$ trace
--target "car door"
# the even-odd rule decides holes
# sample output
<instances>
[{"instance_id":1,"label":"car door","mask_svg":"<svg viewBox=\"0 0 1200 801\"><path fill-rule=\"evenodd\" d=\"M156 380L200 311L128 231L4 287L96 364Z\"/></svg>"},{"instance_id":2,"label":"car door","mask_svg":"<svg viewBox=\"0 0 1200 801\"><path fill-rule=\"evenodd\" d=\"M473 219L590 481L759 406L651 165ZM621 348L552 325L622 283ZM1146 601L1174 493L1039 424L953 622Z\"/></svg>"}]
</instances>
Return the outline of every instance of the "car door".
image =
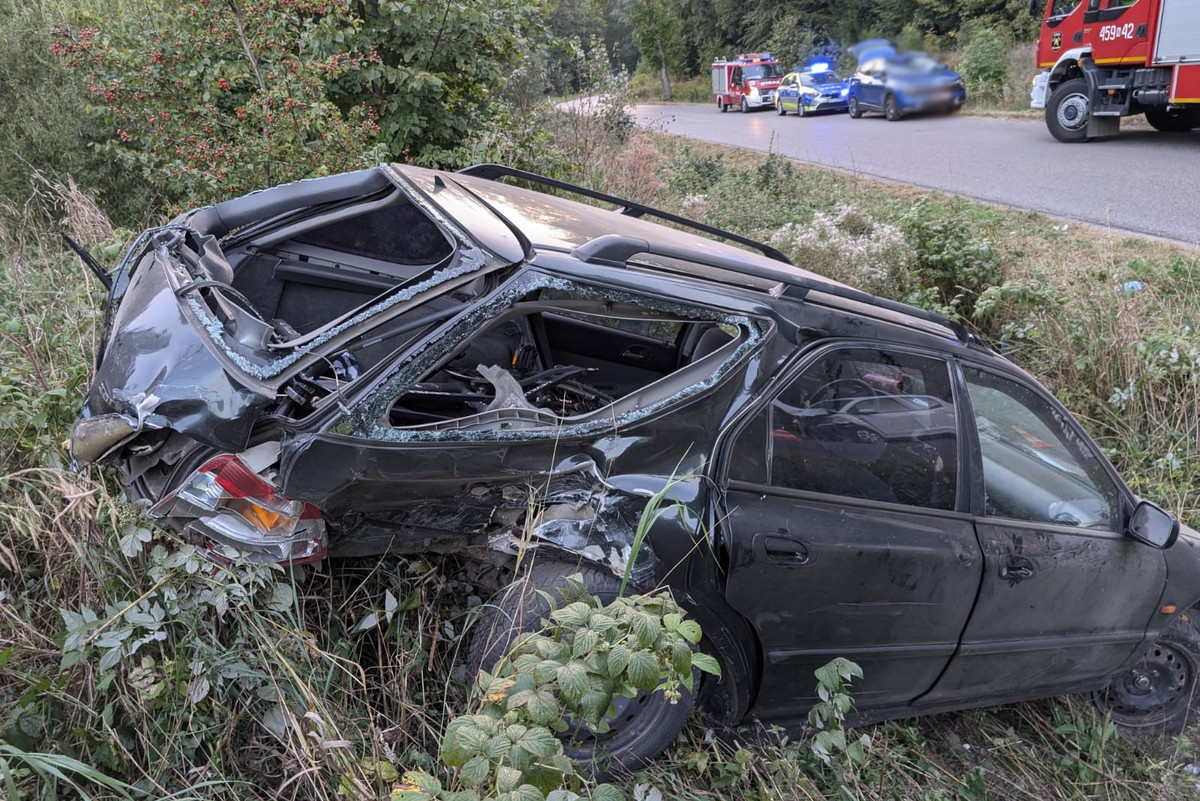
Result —
<instances>
[{"instance_id":1,"label":"car door","mask_svg":"<svg viewBox=\"0 0 1200 801\"><path fill-rule=\"evenodd\" d=\"M883 98L885 85L885 60L881 58L874 58L869 60L860 67L857 75L859 82L857 93L860 105L866 105L876 109L882 109Z\"/></svg>"},{"instance_id":2,"label":"car door","mask_svg":"<svg viewBox=\"0 0 1200 801\"><path fill-rule=\"evenodd\" d=\"M954 652L979 585L982 561L970 516L959 508L959 438L956 431L957 403L947 363L939 357L897 349L844 344L807 356L780 382L729 446L722 525L729 561L726 589L728 601L752 623L761 641L766 663L757 706L780 718L799 714L817 699L814 670L840 655L860 663L866 677L853 688L858 709L904 704L930 688Z\"/></svg>"},{"instance_id":3,"label":"car door","mask_svg":"<svg viewBox=\"0 0 1200 801\"><path fill-rule=\"evenodd\" d=\"M786 110L798 110L797 100L798 98L798 79L797 74L793 73L786 76L781 83L778 92L778 100L780 107Z\"/></svg>"},{"instance_id":4,"label":"car door","mask_svg":"<svg viewBox=\"0 0 1200 801\"><path fill-rule=\"evenodd\" d=\"M805 104L807 94L809 103L811 104L812 97L815 93L814 86L814 78L810 75L800 75L796 89L797 93L797 111Z\"/></svg>"},{"instance_id":5,"label":"car door","mask_svg":"<svg viewBox=\"0 0 1200 801\"><path fill-rule=\"evenodd\" d=\"M975 419L973 459L983 479L975 500L978 513L976 526L984 557L984 576L976 606L950 668L924 702L1048 695L1093 686L1116 668L1138 647L1159 601L1166 576L1164 553L1124 534L1130 498L1096 448L1064 409L1023 378L972 366L963 367L964 387Z\"/></svg>"}]
</instances>

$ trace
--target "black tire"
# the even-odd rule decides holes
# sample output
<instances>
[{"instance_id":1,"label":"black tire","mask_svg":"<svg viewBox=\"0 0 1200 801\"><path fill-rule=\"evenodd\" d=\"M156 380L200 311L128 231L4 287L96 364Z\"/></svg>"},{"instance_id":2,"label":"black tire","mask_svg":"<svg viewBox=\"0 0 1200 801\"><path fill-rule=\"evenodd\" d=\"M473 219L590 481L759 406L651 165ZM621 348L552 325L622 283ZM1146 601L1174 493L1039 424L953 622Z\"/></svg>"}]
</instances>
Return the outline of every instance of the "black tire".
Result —
<instances>
[{"instance_id":1,"label":"black tire","mask_svg":"<svg viewBox=\"0 0 1200 801\"><path fill-rule=\"evenodd\" d=\"M742 113L748 113L749 109L748 102L745 96L743 96L740 102L740 109Z\"/></svg>"},{"instance_id":2,"label":"black tire","mask_svg":"<svg viewBox=\"0 0 1200 801\"><path fill-rule=\"evenodd\" d=\"M1154 107L1145 109L1145 118L1150 125L1160 132L1179 133L1190 131L1196 126L1198 116L1196 112L1190 109L1177 109L1173 111L1169 110L1165 107Z\"/></svg>"},{"instance_id":3,"label":"black tire","mask_svg":"<svg viewBox=\"0 0 1200 801\"><path fill-rule=\"evenodd\" d=\"M716 102L718 110L722 113L726 113L729 107L724 103L723 98L718 98Z\"/></svg>"},{"instance_id":4,"label":"black tire","mask_svg":"<svg viewBox=\"0 0 1200 801\"><path fill-rule=\"evenodd\" d=\"M1051 134L1060 142L1069 143L1083 142L1088 139L1087 130L1090 113L1090 104L1088 83L1085 78L1075 78L1059 85L1051 94L1046 106L1046 124Z\"/></svg>"},{"instance_id":5,"label":"black tire","mask_svg":"<svg viewBox=\"0 0 1200 801\"><path fill-rule=\"evenodd\" d=\"M798 98L797 103L797 115L802 118L808 116L808 114L803 104L803 100Z\"/></svg>"},{"instance_id":6,"label":"black tire","mask_svg":"<svg viewBox=\"0 0 1200 801\"><path fill-rule=\"evenodd\" d=\"M1186 612L1151 644L1138 662L1129 670L1114 679L1110 686L1094 694L1094 700L1102 711L1109 713L1113 722L1128 732L1153 735L1181 732L1194 718L1193 708L1200 674L1200 617Z\"/></svg>"},{"instance_id":7,"label":"black tire","mask_svg":"<svg viewBox=\"0 0 1200 801\"><path fill-rule=\"evenodd\" d=\"M777 96L776 98L775 104L778 116L786 116L786 111L782 104L782 102Z\"/></svg>"},{"instance_id":8,"label":"black tire","mask_svg":"<svg viewBox=\"0 0 1200 801\"><path fill-rule=\"evenodd\" d=\"M888 94L884 100L884 115L887 120L893 122L901 120L902 114L894 95Z\"/></svg>"},{"instance_id":9,"label":"black tire","mask_svg":"<svg viewBox=\"0 0 1200 801\"><path fill-rule=\"evenodd\" d=\"M646 766L672 743L686 722L694 703L694 694L681 689L682 697L672 705L661 692L640 692L633 699L617 699L617 717L610 722L610 732L600 735L576 732L572 740L563 742L565 754L577 763L584 774L598 782L633 772ZM611 573L591 566L552 561L536 562L524 576L501 593L479 620L469 646L467 664L473 675L480 669L490 669L508 650L518 634L538 629L549 608L536 591L542 590L561 600L561 590L568 576L581 573L589 592L605 604L619 596L620 580Z\"/></svg>"},{"instance_id":10,"label":"black tire","mask_svg":"<svg viewBox=\"0 0 1200 801\"><path fill-rule=\"evenodd\" d=\"M856 97L852 94L851 94L848 100L847 110L851 119L858 119L862 117L862 110Z\"/></svg>"}]
</instances>

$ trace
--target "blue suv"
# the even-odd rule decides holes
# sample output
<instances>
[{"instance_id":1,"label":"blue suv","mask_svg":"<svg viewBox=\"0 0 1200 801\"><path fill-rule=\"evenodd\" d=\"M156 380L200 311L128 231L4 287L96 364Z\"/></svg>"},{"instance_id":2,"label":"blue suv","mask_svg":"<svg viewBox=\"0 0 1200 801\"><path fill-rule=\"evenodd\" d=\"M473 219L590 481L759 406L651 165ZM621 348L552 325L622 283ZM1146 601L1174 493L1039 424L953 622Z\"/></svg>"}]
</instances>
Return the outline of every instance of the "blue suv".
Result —
<instances>
[{"instance_id":1,"label":"blue suv","mask_svg":"<svg viewBox=\"0 0 1200 801\"><path fill-rule=\"evenodd\" d=\"M965 82L958 73L921 52L897 53L892 45L874 41L853 46L851 50L859 59L859 67L849 81L848 111L851 118L857 119L866 111L881 111L889 121L897 121L907 114L930 111L949 112L958 110L966 100Z\"/></svg>"}]
</instances>

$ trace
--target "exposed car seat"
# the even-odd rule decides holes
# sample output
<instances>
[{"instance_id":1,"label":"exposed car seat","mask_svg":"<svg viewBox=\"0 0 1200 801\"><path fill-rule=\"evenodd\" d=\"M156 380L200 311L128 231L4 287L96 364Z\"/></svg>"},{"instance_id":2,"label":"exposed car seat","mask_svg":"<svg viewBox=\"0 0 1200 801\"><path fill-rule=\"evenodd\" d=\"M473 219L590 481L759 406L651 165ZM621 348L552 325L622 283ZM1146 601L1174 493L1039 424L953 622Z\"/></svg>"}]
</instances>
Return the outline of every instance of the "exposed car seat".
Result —
<instances>
[{"instance_id":1,"label":"exposed car seat","mask_svg":"<svg viewBox=\"0 0 1200 801\"><path fill-rule=\"evenodd\" d=\"M690 356L689 361L695 361L710 354L731 341L733 337L716 325L712 325L705 328L699 337Z\"/></svg>"}]
</instances>

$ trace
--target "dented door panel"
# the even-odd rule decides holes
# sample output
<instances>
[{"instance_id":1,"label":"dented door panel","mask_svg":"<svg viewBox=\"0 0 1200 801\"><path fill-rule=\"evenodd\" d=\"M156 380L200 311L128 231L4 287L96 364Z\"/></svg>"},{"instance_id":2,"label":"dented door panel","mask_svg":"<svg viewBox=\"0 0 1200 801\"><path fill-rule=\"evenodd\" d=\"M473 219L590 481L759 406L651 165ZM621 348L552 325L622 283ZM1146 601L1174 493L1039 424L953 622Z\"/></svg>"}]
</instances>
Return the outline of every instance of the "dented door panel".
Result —
<instances>
[{"instance_id":1,"label":"dented door panel","mask_svg":"<svg viewBox=\"0 0 1200 801\"><path fill-rule=\"evenodd\" d=\"M1141 643L1167 576L1163 553L1121 534L1024 523L981 519L977 528L984 555L983 581L973 614L962 639L960 650L935 689L922 702L935 703L986 696L1011 690L1014 676L1021 676L1021 688L1031 697L1076 690L1118 669Z\"/></svg>"},{"instance_id":2,"label":"dented door panel","mask_svg":"<svg viewBox=\"0 0 1200 801\"><path fill-rule=\"evenodd\" d=\"M982 563L970 519L962 515L827 500L774 488L735 484L728 494L727 530L731 538L728 601L752 622L764 647L765 663L759 702L785 716L797 715L817 701L817 684L812 672L836 657L850 658L864 668L864 679L855 683L855 700L864 708L908 703L932 686L953 655L979 585Z\"/></svg>"}]
</instances>

